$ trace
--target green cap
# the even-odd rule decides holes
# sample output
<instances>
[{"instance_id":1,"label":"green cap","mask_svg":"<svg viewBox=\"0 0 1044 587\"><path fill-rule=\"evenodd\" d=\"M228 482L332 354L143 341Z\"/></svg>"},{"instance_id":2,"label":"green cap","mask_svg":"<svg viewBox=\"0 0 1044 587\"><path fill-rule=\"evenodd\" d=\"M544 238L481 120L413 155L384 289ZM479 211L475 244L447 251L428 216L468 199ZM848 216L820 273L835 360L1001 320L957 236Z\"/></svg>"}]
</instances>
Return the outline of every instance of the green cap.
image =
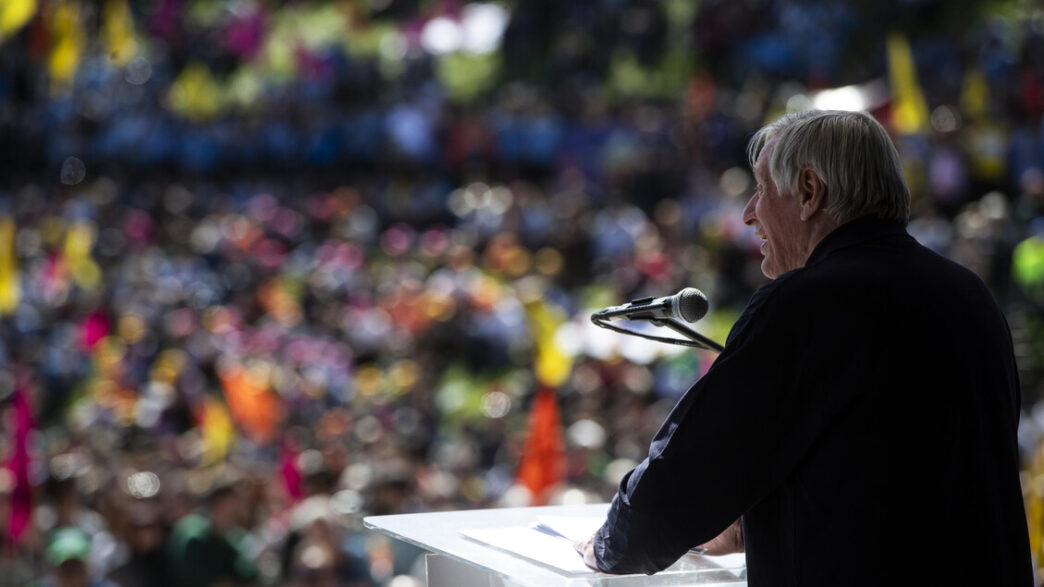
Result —
<instances>
[{"instance_id":1,"label":"green cap","mask_svg":"<svg viewBox=\"0 0 1044 587\"><path fill-rule=\"evenodd\" d=\"M86 562L89 556L91 543L90 537L81 529L74 527L62 527L55 531L47 548L46 554L49 563L56 567L70 560L77 560Z\"/></svg>"}]
</instances>

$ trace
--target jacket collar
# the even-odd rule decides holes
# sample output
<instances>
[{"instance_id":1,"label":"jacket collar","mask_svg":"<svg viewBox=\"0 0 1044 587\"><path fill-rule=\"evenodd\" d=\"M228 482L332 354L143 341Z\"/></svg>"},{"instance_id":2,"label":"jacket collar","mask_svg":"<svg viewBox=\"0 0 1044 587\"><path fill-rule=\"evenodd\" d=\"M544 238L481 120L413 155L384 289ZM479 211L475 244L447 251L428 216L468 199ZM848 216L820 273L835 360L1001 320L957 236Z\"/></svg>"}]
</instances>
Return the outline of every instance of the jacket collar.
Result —
<instances>
[{"instance_id":1,"label":"jacket collar","mask_svg":"<svg viewBox=\"0 0 1044 587\"><path fill-rule=\"evenodd\" d=\"M817 244L806 262L806 266L814 264L838 250L896 235L908 235L904 225L890 220L886 220L873 216L863 216L843 224L830 233Z\"/></svg>"}]
</instances>

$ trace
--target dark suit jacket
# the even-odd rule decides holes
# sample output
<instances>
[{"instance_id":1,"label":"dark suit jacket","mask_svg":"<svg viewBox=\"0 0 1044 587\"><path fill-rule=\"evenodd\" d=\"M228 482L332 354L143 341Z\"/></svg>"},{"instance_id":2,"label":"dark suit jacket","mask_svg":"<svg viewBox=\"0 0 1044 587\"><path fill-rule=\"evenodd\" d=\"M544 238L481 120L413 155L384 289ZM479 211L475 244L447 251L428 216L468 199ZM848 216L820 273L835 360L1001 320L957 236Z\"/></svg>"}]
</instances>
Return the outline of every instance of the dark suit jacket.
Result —
<instances>
[{"instance_id":1,"label":"dark suit jacket","mask_svg":"<svg viewBox=\"0 0 1044 587\"><path fill-rule=\"evenodd\" d=\"M728 337L726 347L707 374L682 397L654 439L647 458L623 479L605 524L596 535L595 550L600 568L613 573L658 572L742 516L750 586L915 585L1033 585L1025 516L1020 488L1016 433L1021 395L1008 326L986 287L973 273L919 245L902 226L867 217L842 225L818 245L803 268L786 273L756 293Z\"/></svg>"}]
</instances>

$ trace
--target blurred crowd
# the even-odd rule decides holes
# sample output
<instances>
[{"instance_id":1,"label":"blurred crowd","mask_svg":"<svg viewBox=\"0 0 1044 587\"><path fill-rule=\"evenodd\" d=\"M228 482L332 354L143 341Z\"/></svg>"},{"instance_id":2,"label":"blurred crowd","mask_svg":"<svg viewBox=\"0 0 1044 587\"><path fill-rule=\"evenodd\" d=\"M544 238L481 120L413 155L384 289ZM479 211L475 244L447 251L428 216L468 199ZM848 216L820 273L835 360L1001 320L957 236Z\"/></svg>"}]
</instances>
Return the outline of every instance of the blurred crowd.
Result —
<instances>
[{"instance_id":1,"label":"blurred crowd","mask_svg":"<svg viewBox=\"0 0 1044 587\"><path fill-rule=\"evenodd\" d=\"M1025 485L1035 556L1044 555L1044 458L1038 447L1044 420L1044 242L1044 15L1016 2L963 5L927 0L877 3L645 0L483 2L386 0L348 2L8 0L0 9L0 445L0 585L414 585L424 576L417 550L361 528L363 515L608 500L679 395L706 370L715 355L600 331L587 318L598 308L694 286L709 294L712 310L697 329L721 342L761 277L759 244L739 216L753 186L745 155L746 139L766 121L795 108L856 106L871 110L894 134L913 194L912 235L978 273L999 299L1013 332L1023 385ZM560 453L532 455L535 434L561 435ZM522 459L537 459L542 481L518 473ZM554 394L554 413L533 409L541 392Z\"/></svg>"}]
</instances>

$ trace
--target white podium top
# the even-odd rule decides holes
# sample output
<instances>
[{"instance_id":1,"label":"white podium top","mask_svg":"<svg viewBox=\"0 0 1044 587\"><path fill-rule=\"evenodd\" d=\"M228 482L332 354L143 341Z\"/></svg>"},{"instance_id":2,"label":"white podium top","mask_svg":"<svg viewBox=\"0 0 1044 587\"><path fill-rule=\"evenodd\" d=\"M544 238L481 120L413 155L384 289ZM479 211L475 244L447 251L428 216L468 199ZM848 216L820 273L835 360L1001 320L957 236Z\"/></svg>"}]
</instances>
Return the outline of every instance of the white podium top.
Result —
<instances>
[{"instance_id":1,"label":"white podium top","mask_svg":"<svg viewBox=\"0 0 1044 587\"><path fill-rule=\"evenodd\" d=\"M747 585L737 569L724 569L710 559L696 555L686 555L671 567L655 575L611 575L602 573L572 574L465 537L459 532L464 529L497 528L533 525L539 516L605 516L609 504L592 504L580 506L558 506L472 510L368 517L363 520L366 526L434 553L444 555L499 576L510 583L528 587L570 587L593 586L609 587L703 585L738 587Z\"/></svg>"}]
</instances>

